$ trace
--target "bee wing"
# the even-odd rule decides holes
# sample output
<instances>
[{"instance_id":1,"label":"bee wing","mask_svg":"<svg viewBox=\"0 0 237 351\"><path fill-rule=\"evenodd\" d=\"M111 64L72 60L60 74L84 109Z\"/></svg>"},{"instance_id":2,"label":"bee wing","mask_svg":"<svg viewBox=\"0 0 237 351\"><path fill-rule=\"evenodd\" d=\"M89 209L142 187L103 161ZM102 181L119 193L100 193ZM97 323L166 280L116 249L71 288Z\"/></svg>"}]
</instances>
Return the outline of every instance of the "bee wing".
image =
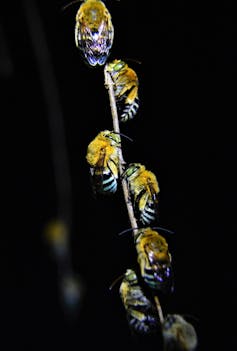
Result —
<instances>
[{"instance_id":1,"label":"bee wing","mask_svg":"<svg viewBox=\"0 0 237 351\"><path fill-rule=\"evenodd\" d=\"M105 159L106 151L105 149L101 149L98 160L95 166L96 167L91 168L91 181L94 194L96 196L99 190L102 189L103 183L103 175Z\"/></svg>"},{"instance_id":2,"label":"bee wing","mask_svg":"<svg viewBox=\"0 0 237 351\"><path fill-rule=\"evenodd\" d=\"M159 241L153 244L153 246L149 248L149 252L147 254L150 260L150 264L152 268L155 281L158 289L163 291L164 292L168 293L173 291L174 282L173 277L173 268L171 262L171 256L169 252L166 254L162 254L162 246L159 242Z\"/></svg>"},{"instance_id":3,"label":"bee wing","mask_svg":"<svg viewBox=\"0 0 237 351\"><path fill-rule=\"evenodd\" d=\"M103 20L100 25L97 29L91 28L81 23L76 23L75 34L75 41L77 46L82 52L84 56L88 62L91 66L95 66L96 64L103 65L106 61L113 43L114 31L112 24L109 20Z\"/></svg>"},{"instance_id":4,"label":"bee wing","mask_svg":"<svg viewBox=\"0 0 237 351\"><path fill-rule=\"evenodd\" d=\"M157 220L159 216L159 196L157 192L155 190L152 184L150 182L148 185L150 190L151 198L151 199L153 203L155 213Z\"/></svg>"}]
</instances>

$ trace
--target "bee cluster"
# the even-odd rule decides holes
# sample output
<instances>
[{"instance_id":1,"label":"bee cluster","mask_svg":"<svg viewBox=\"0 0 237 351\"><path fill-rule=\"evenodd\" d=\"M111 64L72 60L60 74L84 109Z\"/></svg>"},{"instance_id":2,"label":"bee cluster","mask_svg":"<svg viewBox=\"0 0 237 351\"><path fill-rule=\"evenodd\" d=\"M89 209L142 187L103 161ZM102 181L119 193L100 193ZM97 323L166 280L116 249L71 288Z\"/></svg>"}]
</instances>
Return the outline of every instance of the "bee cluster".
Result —
<instances>
[{"instance_id":1,"label":"bee cluster","mask_svg":"<svg viewBox=\"0 0 237 351\"><path fill-rule=\"evenodd\" d=\"M84 0L77 11L75 29L75 43L85 63L91 67L104 66L105 82L108 76L111 80L116 109L115 117L111 109L113 119L118 121L114 130L103 130L90 142L87 148L86 159L89 166L92 187L95 195L113 195L117 190L119 181L128 193L128 201L124 201L130 206L130 216L133 235L134 246L137 254L138 272L129 267L123 275L119 290L120 297L125 310L128 323L131 332L137 335L145 335L162 334L163 350L168 351L175 350L192 351L196 349L198 343L195 328L180 314L168 314L163 316L158 294L172 294L174 287L174 282L172 262L172 256L169 250L168 244L164 236L160 234L163 228L152 226L159 221L158 210L160 188L155 174L140 163L125 163L122 155L121 138L122 134L119 130L120 122L124 123L133 119L139 110L139 101L138 92L139 82L136 72L125 62L119 59L108 62L114 38L114 28L111 15L103 2L99 0Z\"/></svg>"}]
</instances>

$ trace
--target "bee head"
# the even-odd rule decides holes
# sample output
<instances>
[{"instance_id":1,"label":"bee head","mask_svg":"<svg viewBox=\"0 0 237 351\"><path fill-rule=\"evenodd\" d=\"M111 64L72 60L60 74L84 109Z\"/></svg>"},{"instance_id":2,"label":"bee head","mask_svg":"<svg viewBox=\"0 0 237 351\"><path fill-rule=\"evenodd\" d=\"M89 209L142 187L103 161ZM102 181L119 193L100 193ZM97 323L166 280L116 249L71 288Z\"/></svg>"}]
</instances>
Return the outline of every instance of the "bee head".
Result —
<instances>
[{"instance_id":1,"label":"bee head","mask_svg":"<svg viewBox=\"0 0 237 351\"><path fill-rule=\"evenodd\" d=\"M118 72L119 71L125 67L127 65L124 61L120 60L114 60L113 63L113 67L114 71Z\"/></svg>"},{"instance_id":2,"label":"bee head","mask_svg":"<svg viewBox=\"0 0 237 351\"><path fill-rule=\"evenodd\" d=\"M120 136L124 137L130 141L134 141L131 138L126 135L122 133L117 132L113 131L105 130L100 133L100 134L102 138L106 138L110 140L112 145L120 146L121 140Z\"/></svg>"},{"instance_id":3,"label":"bee head","mask_svg":"<svg viewBox=\"0 0 237 351\"><path fill-rule=\"evenodd\" d=\"M112 145L119 145L121 141L120 136L119 134L109 130L105 130L100 133L102 138L108 139Z\"/></svg>"},{"instance_id":4,"label":"bee head","mask_svg":"<svg viewBox=\"0 0 237 351\"><path fill-rule=\"evenodd\" d=\"M126 168L123 174L123 178L124 176L128 178L133 176L137 176L137 175L139 172L144 170L145 168L145 166L144 166L139 163L130 163Z\"/></svg>"},{"instance_id":5,"label":"bee head","mask_svg":"<svg viewBox=\"0 0 237 351\"><path fill-rule=\"evenodd\" d=\"M129 282L132 283L136 283L137 281L137 276L134 270L130 269L127 269L125 273L124 278L125 279Z\"/></svg>"},{"instance_id":6,"label":"bee head","mask_svg":"<svg viewBox=\"0 0 237 351\"><path fill-rule=\"evenodd\" d=\"M130 283L137 282L137 277L135 272L131 269L127 269L125 273L121 275L116 278L115 279L112 283L109 288L111 290L115 285L116 284L120 281L122 281L121 283L122 285L122 282L126 281Z\"/></svg>"}]
</instances>

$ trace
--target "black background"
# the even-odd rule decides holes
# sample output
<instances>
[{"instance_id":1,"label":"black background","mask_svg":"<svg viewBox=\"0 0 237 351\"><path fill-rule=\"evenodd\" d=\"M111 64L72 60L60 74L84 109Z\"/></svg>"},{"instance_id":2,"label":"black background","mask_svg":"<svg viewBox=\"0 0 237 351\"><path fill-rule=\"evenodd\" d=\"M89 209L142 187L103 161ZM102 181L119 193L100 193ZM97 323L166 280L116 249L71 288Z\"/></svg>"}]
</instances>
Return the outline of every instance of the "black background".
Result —
<instances>
[{"instance_id":1,"label":"black background","mask_svg":"<svg viewBox=\"0 0 237 351\"><path fill-rule=\"evenodd\" d=\"M52 88L47 101L35 44L41 53L41 41L35 37L32 45L32 29L29 25L26 8L29 1L6 2L1 11L1 81L4 89L2 97L2 119L4 123L6 166L4 170L8 179L6 208L10 214L7 218L7 229L3 236L2 256L4 260L3 299L2 318L7 342L4 351L14 345L23 350L61 349L66 350L94 348L112 349L128 346L135 351L138 347L131 338L124 312L118 293L118 285L109 291L110 284L129 267L134 266L136 258L129 234L119 237L118 233L129 227L129 221L121 193L110 199L95 200L91 191L88 166L85 159L87 145L100 130L112 128L108 96L104 85L103 68L91 68L85 65L74 42L75 14L80 4L75 4L62 11L65 1L30 1L29 14L33 9L39 16L46 42L56 90ZM107 6L111 13L115 31L115 36L110 58L127 58L139 77L139 94L141 102L139 113L133 121L121 126L121 131L133 139L132 143L124 140L124 160L143 163L156 174L160 185L160 224L174 231L174 235L167 237L172 255L175 273L175 291L164 303L164 313L178 313L187 315L195 326L201 344L200 315L201 259L202 255L201 244L204 211L200 205L204 195L202 177L209 179L201 154L207 128L205 119L210 111L208 106L204 109L208 88L203 80L207 72L212 74L223 65L224 55L214 62L213 45L208 46L203 20L197 15L197 11L182 1L152 4L135 1L108 1ZM50 113L48 101L55 101L55 93L59 96L60 114L54 118L62 116L69 168L63 163L59 166L69 171L71 190L64 202L71 207L70 248L73 271L84 281L85 292L80 308L73 319L67 317L59 299L58 290L59 267L43 239L42 232L47 222L58 215L56 180L52 148L52 131L49 127ZM212 149L208 155L210 164L215 161L216 150Z\"/></svg>"}]
</instances>

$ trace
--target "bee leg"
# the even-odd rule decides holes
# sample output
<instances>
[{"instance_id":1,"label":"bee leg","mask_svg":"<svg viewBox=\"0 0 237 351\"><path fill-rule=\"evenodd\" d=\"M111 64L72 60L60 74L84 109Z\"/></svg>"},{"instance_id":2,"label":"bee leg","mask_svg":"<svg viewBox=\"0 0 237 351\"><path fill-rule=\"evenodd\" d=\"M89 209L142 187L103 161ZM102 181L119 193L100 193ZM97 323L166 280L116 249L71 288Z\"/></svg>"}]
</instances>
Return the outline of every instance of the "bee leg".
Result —
<instances>
[{"instance_id":1,"label":"bee leg","mask_svg":"<svg viewBox=\"0 0 237 351\"><path fill-rule=\"evenodd\" d=\"M78 39L79 29L79 25L80 24L76 23L75 28L75 41L76 47L79 47Z\"/></svg>"},{"instance_id":2,"label":"bee leg","mask_svg":"<svg viewBox=\"0 0 237 351\"><path fill-rule=\"evenodd\" d=\"M127 163L123 160L121 162L122 174L124 171Z\"/></svg>"}]
</instances>

